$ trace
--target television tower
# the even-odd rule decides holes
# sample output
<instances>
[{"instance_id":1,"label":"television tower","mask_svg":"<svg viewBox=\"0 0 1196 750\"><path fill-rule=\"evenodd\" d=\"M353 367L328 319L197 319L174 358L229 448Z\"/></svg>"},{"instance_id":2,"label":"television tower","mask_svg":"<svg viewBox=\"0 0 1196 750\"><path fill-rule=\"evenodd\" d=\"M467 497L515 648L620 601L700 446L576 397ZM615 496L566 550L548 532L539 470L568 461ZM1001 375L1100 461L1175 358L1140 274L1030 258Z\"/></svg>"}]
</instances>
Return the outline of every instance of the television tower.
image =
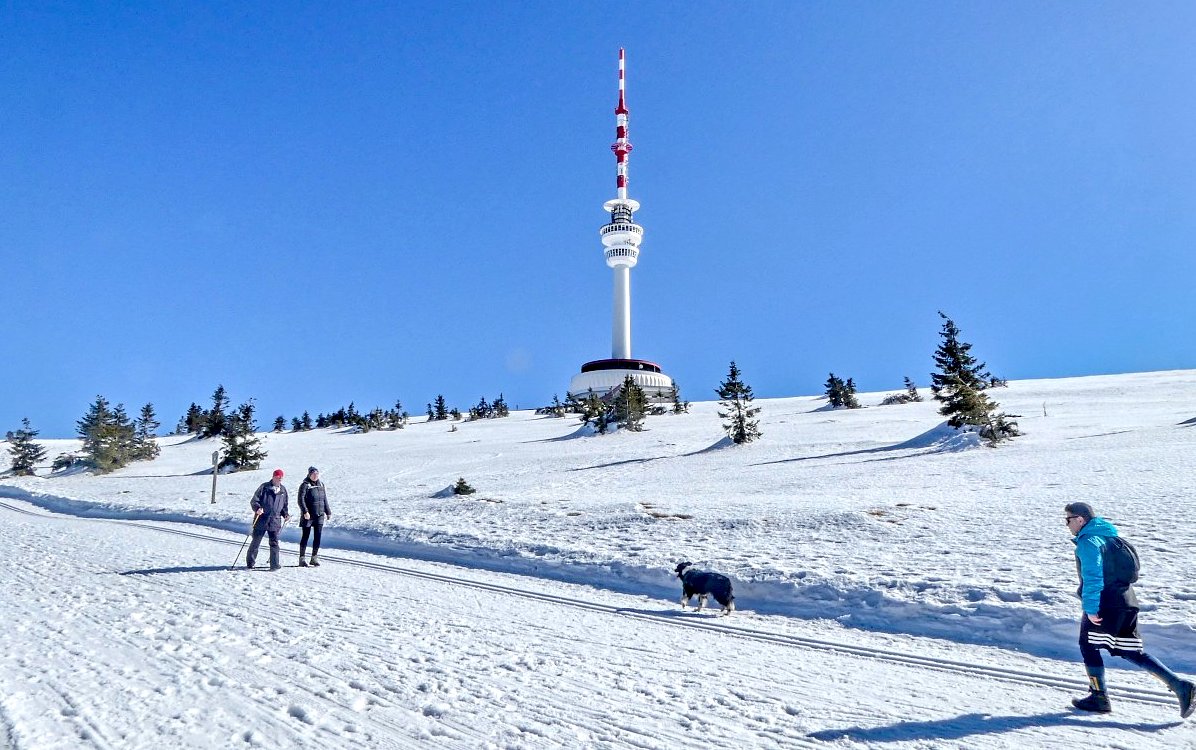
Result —
<instances>
[{"instance_id":1,"label":"television tower","mask_svg":"<svg viewBox=\"0 0 1196 750\"><path fill-rule=\"evenodd\" d=\"M603 203L603 209L610 214L610 221L599 229L607 266L613 270L611 359L588 362L571 381L569 393L581 397L592 391L601 397L624 383L625 376L630 374L651 400L664 400L671 397L673 382L656 363L631 358L631 316L630 271L637 263L644 230L634 219L634 212L640 208L639 202L628 197L628 158L632 148L628 135L629 112L626 105L625 90L625 51L620 47L618 75L618 103L614 111L616 118L616 138L611 148L616 158L616 197Z\"/></svg>"}]
</instances>

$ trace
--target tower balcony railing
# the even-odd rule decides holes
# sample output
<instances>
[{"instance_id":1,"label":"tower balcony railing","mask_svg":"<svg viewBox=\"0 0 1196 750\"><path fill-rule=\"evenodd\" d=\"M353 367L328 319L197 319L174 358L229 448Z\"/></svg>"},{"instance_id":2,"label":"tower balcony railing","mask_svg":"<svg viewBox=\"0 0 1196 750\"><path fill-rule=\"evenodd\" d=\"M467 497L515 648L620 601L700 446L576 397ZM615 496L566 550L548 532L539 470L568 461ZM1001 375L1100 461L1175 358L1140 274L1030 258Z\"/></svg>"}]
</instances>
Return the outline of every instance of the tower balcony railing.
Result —
<instances>
[{"instance_id":1,"label":"tower balcony railing","mask_svg":"<svg viewBox=\"0 0 1196 750\"><path fill-rule=\"evenodd\" d=\"M628 222L618 222L616 223L610 223L602 226L600 232L601 236L605 236L608 234L618 232L627 232L642 236L644 228L637 224Z\"/></svg>"}]
</instances>

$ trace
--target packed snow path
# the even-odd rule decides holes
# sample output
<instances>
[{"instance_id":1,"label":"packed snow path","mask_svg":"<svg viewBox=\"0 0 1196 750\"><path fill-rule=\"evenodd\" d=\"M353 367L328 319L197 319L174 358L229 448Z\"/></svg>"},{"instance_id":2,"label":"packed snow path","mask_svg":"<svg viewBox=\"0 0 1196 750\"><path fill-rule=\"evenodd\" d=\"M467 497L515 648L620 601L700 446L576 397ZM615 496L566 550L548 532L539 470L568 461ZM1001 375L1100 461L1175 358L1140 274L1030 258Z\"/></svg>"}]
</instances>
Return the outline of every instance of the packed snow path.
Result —
<instances>
[{"instance_id":1,"label":"packed snow path","mask_svg":"<svg viewBox=\"0 0 1196 750\"><path fill-rule=\"evenodd\" d=\"M1196 725L1179 722L1174 706L1154 685L1114 672L1122 693L1112 717L1080 716L1062 708L1081 683L1063 665L978 647L838 630L833 625L740 613L728 618L680 613L675 603L445 566L338 553L318 570L299 569L288 554L282 572L228 570L243 537L161 524L84 520L47 514L7 500L0 510L9 537L0 554L6 572L0 586L9 639L0 659L0 742L15 748L231 747L678 748L700 742L713 747L1164 747L1196 747ZM933 667L901 662L935 660Z\"/></svg>"}]
</instances>

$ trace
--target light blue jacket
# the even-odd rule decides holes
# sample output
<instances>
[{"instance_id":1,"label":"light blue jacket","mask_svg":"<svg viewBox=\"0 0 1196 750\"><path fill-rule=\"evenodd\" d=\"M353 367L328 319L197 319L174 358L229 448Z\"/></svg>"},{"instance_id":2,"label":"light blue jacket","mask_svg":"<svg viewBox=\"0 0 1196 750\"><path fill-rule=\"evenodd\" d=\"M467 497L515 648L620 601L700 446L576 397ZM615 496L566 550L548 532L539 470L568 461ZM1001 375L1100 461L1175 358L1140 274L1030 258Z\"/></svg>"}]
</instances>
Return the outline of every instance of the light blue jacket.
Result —
<instances>
[{"instance_id":1,"label":"light blue jacket","mask_svg":"<svg viewBox=\"0 0 1196 750\"><path fill-rule=\"evenodd\" d=\"M1096 517L1087 522L1073 540L1076 546L1076 561L1081 583L1080 594L1083 610L1086 614L1097 615L1100 609L1101 595L1105 585L1103 559L1106 539L1119 536L1117 529L1104 518Z\"/></svg>"}]
</instances>

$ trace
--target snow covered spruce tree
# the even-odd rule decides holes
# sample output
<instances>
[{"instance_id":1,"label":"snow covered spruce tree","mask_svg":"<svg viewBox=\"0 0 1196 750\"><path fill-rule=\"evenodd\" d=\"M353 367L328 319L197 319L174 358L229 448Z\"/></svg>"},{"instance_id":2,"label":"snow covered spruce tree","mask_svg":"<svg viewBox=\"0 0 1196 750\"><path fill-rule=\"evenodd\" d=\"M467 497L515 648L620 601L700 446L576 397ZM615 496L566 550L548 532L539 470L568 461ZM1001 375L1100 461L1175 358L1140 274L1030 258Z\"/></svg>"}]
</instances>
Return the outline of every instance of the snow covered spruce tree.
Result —
<instances>
[{"instance_id":1,"label":"snow covered spruce tree","mask_svg":"<svg viewBox=\"0 0 1196 750\"><path fill-rule=\"evenodd\" d=\"M731 420L723 426L730 438L737 444L747 443L763 435L758 428L758 420L754 419L761 409L752 405L753 397L751 388L740 379L740 372L735 362L731 361L727 380L722 383L716 392L720 399L720 406L724 409L718 412L719 418Z\"/></svg>"},{"instance_id":2,"label":"snow covered spruce tree","mask_svg":"<svg viewBox=\"0 0 1196 750\"><path fill-rule=\"evenodd\" d=\"M449 419L449 413L444 395L438 395L435 400L434 405L435 403L434 419L438 421L443 421Z\"/></svg>"},{"instance_id":3,"label":"snow covered spruce tree","mask_svg":"<svg viewBox=\"0 0 1196 750\"><path fill-rule=\"evenodd\" d=\"M220 468L231 467L233 471L253 470L258 468L267 455L256 435L255 407L252 398L226 417L222 440L224 447L224 456L220 463Z\"/></svg>"},{"instance_id":4,"label":"snow covered spruce tree","mask_svg":"<svg viewBox=\"0 0 1196 750\"><path fill-rule=\"evenodd\" d=\"M132 460L152 460L160 454L160 448L155 440L156 432L160 425L156 418L155 411L152 402L144 405L135 424L132 451Z\"/></svg>"},{"instance_id":5,"label":"snow covered spruce tree","mask_svg":"<svg viewBox=\"0 0 1196 750\"><path fill-rule=\"evenodd\" d=\"M939 335L943 338L933 358L939 370L931 374L932 382L931 388L934 399L942 403L939 413L948 418L948 425L958 430L974 431L994 445L1003 440L1019 435L1018 425L1010 415L997 411L1000 406L983 392L993 377L985 371L985 364L978 361L969 353L972 345L959 340L960 330L953 320L940 311L939 316L945 320Z\"/></svg>"},{"instance_id":6,"label":"snow covered spruce tree","mask_svg":"<svg viewBox=\"0 0 1196 750\"><path fill-rule=\"evenodd\" d=\"M627 375L613 400L613 406L614 418L620 428L635 432L642 431L647 404L647 398L642 388L636 383L631 375Z\"/></svg>"},{"instance_id":7,"label":"snow covered spruce tree","mask_svg":"<svg viewBox=\"0 0 1196 750\"><path fill-rule=\"evenodd\" d=\"M18 476L33 476L36 464L44 459L47 454L46 449L33 441L39 432L33 429L28 418L22 418L22 428L12 433L8 450L11 457L11 473Z\"/></svg>"},{"instance_id":8,"label":"snow covered spruce tree","mask_svg":"<svg viewBox=\"0 0 1196 750\"><path fill-rule=\"evenodd\" d=\"M98 395L83 418L77 422L77 431L82 441L82 451L85 456L84 464L102 473L106 473L127 465L132 458L134 428L120 403L113 409L103 396Z\"/></svg>"}]
</instances>

